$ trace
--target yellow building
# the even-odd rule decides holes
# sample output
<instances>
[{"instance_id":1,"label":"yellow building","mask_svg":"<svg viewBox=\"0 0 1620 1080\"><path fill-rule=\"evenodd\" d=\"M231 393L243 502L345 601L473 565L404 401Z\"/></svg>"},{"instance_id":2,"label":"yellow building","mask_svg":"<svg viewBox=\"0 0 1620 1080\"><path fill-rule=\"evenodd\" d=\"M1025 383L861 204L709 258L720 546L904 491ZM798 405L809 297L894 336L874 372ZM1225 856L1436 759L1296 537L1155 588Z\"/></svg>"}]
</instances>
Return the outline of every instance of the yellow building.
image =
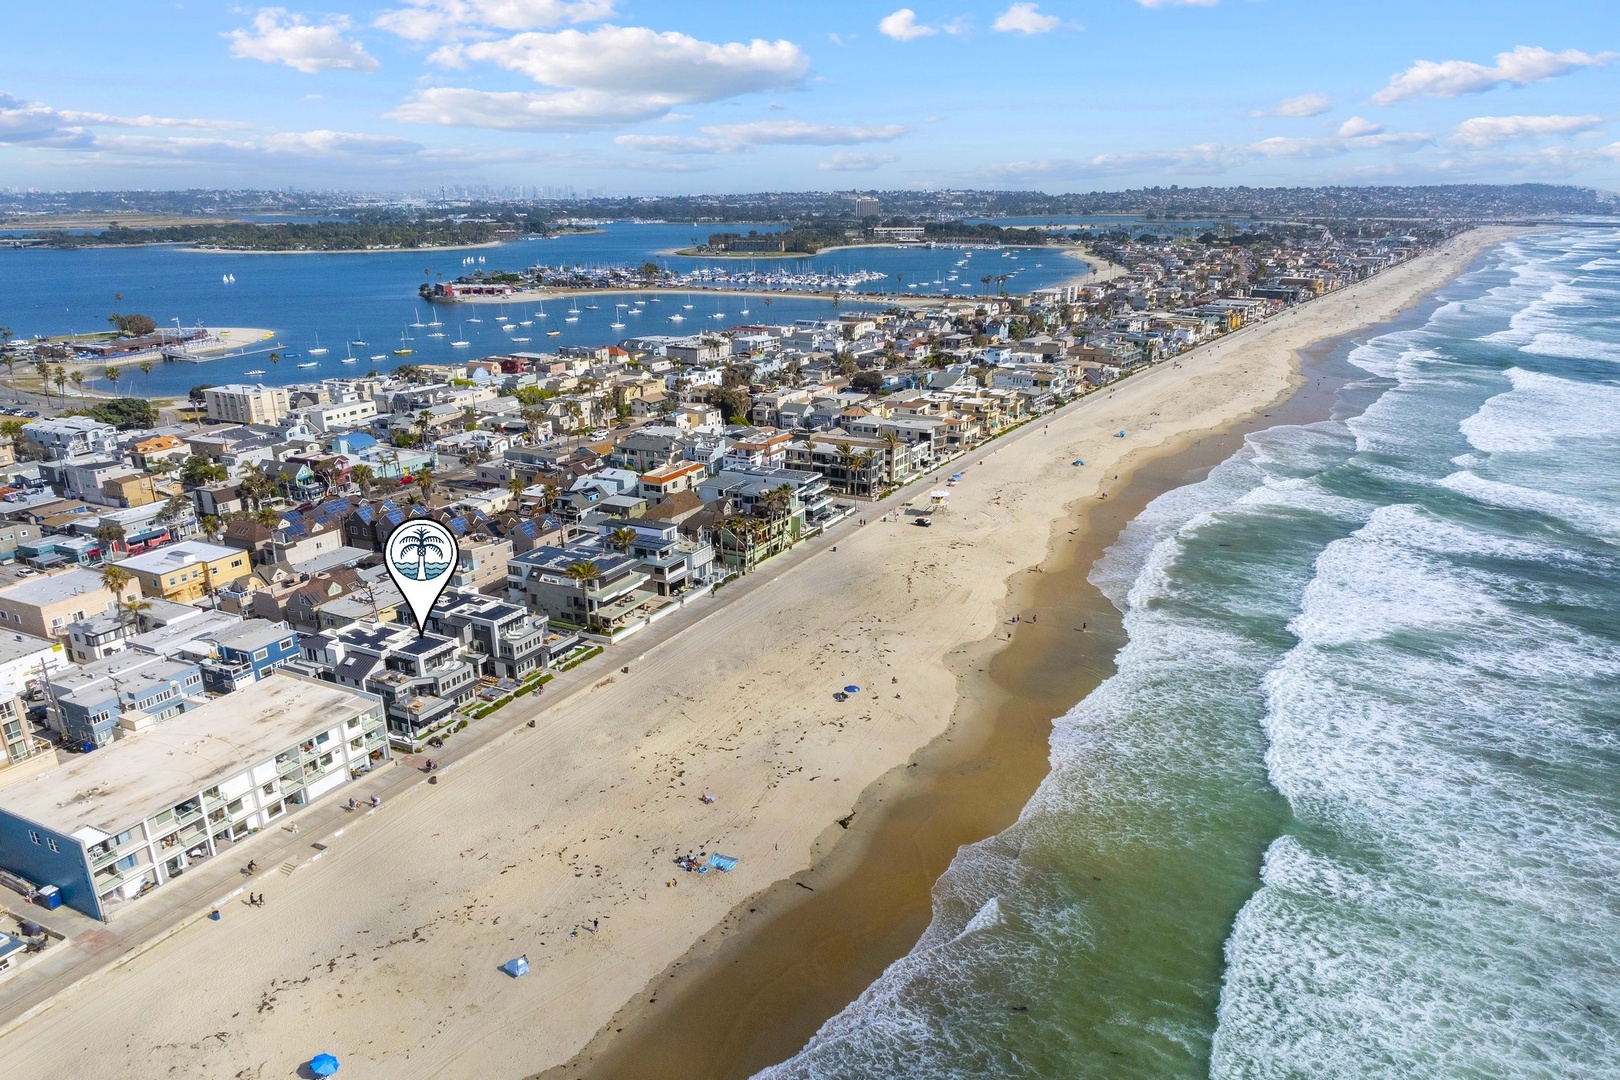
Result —
<instances>
[{"instance_id":1,"label":"yellow building","mask_svg":"<svg viewBox=\"0 0 1620 1080\"><path fill-rule=\"evenodd\" d=\"M250 574L251 568L249 554L244 550L196 541L187 541L158 548L118 563L140 583L143 595L188 604Z\"/></svg>"}]
</instances>

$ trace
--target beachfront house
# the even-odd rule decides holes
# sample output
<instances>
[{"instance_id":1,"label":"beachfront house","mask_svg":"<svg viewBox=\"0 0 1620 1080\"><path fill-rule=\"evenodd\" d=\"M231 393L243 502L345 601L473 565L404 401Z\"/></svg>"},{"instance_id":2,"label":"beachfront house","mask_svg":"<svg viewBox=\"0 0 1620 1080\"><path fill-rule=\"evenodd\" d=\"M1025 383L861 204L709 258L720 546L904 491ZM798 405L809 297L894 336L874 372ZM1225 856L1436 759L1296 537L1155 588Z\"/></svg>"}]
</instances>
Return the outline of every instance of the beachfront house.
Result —
<instances>
[{"instance_id":1,"label":"beachfront house","mask_svg":"<svg viewBox=\"0 0 1620 1080\"><path fill-rule=\"evenodd\" d=\"M651 578L633 556L612 550L594 536L559 546L541 546L514 558L508 566L508 596L513 602L525 604L531 611L548 615L554 621L595 634L611 634L642 617L663 603L650 585Z\"/></svg>"},{"instance_id":2,"label":"beachfront house","mask_svg":"<svg viewBox=\"0 0 1620 1080\"><path fill-rule=\"evenodd\" d=\"M390 760L380 701L374 696L279 672L249 693L206 704L169 723L145 727L96 752L69 758L55 769L0 790L0 868L39 887L56 886L65 905L91 917L107 920L128 904L202 862L228 852L260 830Z\"/></svg>"}]
</instances>

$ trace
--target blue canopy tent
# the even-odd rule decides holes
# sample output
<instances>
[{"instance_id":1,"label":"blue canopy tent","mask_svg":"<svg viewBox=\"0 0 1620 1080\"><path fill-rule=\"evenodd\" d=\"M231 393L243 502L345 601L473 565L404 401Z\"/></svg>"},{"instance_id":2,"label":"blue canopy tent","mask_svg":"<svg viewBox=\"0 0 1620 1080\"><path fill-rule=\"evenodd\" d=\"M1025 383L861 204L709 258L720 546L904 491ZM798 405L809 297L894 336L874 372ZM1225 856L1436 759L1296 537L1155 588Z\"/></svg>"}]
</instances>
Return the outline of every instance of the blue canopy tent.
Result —
<instances>
[{"instance_id":1,"label":"blue canopy tent","mask_svg":"<svg viewBox=\"0 0 1620 1080\"><path fill-rule=\"evenodd\" d=\"M502 965L502 970L513 978L520 977L529 974L529 963L525 955L508 961Z\"/></svg>"},{"instance_id":2,"label":"blue canopy tent","mask_svg":"<svg viewBox=\"0 0 1620 1080\"><path fill-rule=\"evenodd\" d=\"M309 1063L309 1069L315 1076L324 1077L331 1076L339 1070L340 1064L336 1057L326 1052L315 1056Z\"/></svg>"}]
</instances>

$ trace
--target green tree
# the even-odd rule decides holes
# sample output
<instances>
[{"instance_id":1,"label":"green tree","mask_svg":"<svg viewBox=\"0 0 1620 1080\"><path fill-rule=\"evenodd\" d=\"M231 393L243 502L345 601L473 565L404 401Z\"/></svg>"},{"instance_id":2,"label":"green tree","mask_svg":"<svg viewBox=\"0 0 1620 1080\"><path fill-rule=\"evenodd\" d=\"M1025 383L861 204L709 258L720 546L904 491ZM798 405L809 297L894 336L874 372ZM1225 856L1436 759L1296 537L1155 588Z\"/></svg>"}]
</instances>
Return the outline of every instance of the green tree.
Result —
<instances>
[{"instance_id":1,"label":"green tree","mask_svg":"<svg viewBox=\"0 0 1620 1080\"><path fill-rule=\"evenodd\" d=\"M581 587L583 606L583 625L587 630L591 629L594 621L591 605L590 583L601 577L601 572L595 560L578 560L568 564L563 573Z\"/></svg>"},{"instance_id":2,"label":"green tree","mask_svg":"<svg viewBox=\"0 0 1620 1080\"><path fill-rule=\"evenodd\" d=\"M125 531L121 524L108 521L98 526L92 534L99 544L103 560L115 552L118 544L123 542L125 538Z\"/></svg>"},{"instance_id":3,"label":"green tree","mask_svg":"<svg viewBox=\"0 0 1620 1080\"><path fill-rule=\"evenodd\" d=\"M622 553L627 552L637 539L638 535L634 529L627 527L621 527L610 532L607 538L610 546L615 550Z\"/></svg>"},{"instance_id":4,"label":"green tree","mask_svg":"<svg viewBox=\"0 0 1620 1080\"><path fill-rule=\"evenodd\" d=\"M350 471L350 479L358 488L363 496L367 498L371 496L375 481L375 471L372 466L362 463L354 466Z\"/></svg>"},{"instance_id":5,"label":"green tree","mask_svg":"<svg viewBox=\"0 0 1620 1080\"><path fill-rule=\"evenodd\" d=\"M224 482L229 477L228 469L223 465L214 462L204 455L194 454L186 458L180 468L179 479L183 486L192 488Z\"/></svg>"}]
</instances>

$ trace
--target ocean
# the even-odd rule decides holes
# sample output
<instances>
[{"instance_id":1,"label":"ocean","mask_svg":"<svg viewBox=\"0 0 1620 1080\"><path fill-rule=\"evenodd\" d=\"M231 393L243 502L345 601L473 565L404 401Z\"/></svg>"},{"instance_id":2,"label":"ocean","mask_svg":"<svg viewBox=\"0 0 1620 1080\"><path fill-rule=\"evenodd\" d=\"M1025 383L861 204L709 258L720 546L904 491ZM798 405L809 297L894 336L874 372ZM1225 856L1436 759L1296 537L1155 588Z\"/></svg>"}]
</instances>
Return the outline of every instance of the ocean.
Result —
<instances>
[{"instance_id":1,"label":"ocean","mask_svg":"<svg viewBox=\"0 0 1620 1080\"><path fill-rule=\"evenodd\" d=\"M846 274L862 270L884 276L853 286L856 293L903 292L909 295L974 295L1003 286L981 282L985 275L1009 276L1004 288L1016 294L1050 286L1084 271L1086 265L1057 250L872 247L837 250L802 259L718 260L662 255L664 251L701 243L710 232L748 230L748 225L639 224L615 221L595 232L510 242L489 248L332 254L265 254L193 251L175 245L74 250L0 249L0 269L9 285L0 298L0 325L23 337L106 331L111 312L147 314L161 325L267 328L276 338L248 352L198 363L161 362L148 375L128 367L119 377L117 390L147 397L182 396L194 385L248 380L277 385L388 370L403 363L452 363L512 351L552 352L561 345L608 345L633 335L692 333L750 323L785 323L855 310L881 310L884 302L781 295L746 299L734 296L660 293L580 298L575 322L567 322L569 303L504 305L513 322L532 324L504 332L495 320L503 305L428 305L417 299L418 284L451 279L473 271L520 270L531 265L639 265L649 259L680 273L704 266ZM637 315L614 304L639 298L648 301ZM343 364L351 339L366 342L352 349L356 363ZM90 387L108 389L96 365ZM407 358L391 355L401 346L413 349ZM282 354L278 364L268 361L272 349ZM444 326L424 326L436 316Z\"/></svg>"},{"instance_id":2,"label":"ocean","mask_svg":"<svg viewBox=\"0 0 1620 1080\"><path fill-rule=\"evenodd\" d=\"M1345 349L1358 372L1329 421L1259 431L1204 479L1155 499L1096 565L1092 579L1121 611L1128 636L1114 675L1054 725L1050 773L1011 829L962 850L934 889L934 920L916 946L768 1078L1555 1078L1614 1077L1620 1052L1620 442L1620 229L1598 228L1534 234L1502 245L1439 294L1431 311Z\"/></svg>"}]
</instances>

